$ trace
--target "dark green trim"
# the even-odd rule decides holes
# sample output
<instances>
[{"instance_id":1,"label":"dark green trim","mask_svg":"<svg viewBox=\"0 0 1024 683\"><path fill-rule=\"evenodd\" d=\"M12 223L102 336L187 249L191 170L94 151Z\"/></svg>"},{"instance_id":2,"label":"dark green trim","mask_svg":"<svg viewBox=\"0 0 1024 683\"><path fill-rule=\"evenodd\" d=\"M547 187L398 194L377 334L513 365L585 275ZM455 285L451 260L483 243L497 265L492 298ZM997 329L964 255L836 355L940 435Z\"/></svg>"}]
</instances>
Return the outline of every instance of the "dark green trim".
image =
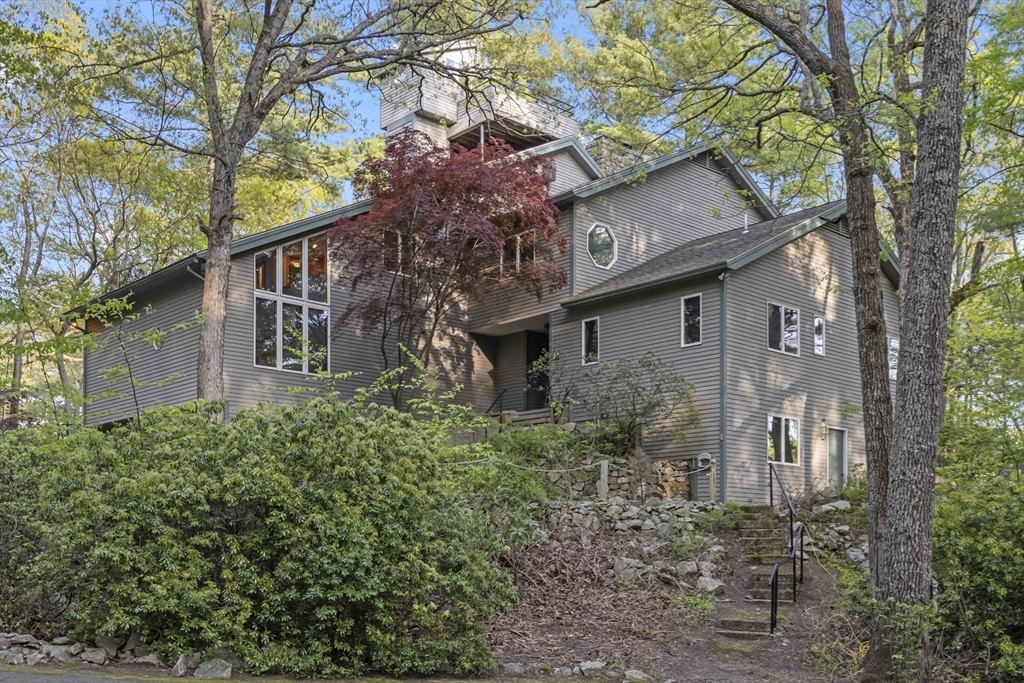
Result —
<instances>
[{"instance_id":1,"label":"dark green trim","mask_svg":"<svg viewBox=\"0 0 1024 683\"><path fill-rule=\"evenodd\" d=\"M719 275L720 287L719 316L719 333L720 397L720 412L719 416L720 428L719 467L719 500L723 502L727 500L727 487L726 483L727 465L727 436L728 428L727 375L727 293L726 281L728 276L728 271L724 271Z\"/></svg>"},{"instance_id":2,"label":"dark green trim","mask_svg":"<svg viewBox=\"0 0 1024 683\"><path fill-rule=\"evenodd\" d=\"M744 253L729 259L726 265L734 271L754 261L784 245L796 240L822 226L827 222L819 216L802 222L760 244Z\"/></svg>"},{"instance_id":3,"label":"dark green trim","mask_svg":"<svg viewBox=\"0 0 1024 683\"><path fill-rule=\"evenodd\" d=\"M588 174L593 181L603 178L604 174L599 165L575 137L567 137L524 150L521 154L527 154L539 156L550 154L560 151L567 151L572 157Z\"/></svg>"}]
</instances>

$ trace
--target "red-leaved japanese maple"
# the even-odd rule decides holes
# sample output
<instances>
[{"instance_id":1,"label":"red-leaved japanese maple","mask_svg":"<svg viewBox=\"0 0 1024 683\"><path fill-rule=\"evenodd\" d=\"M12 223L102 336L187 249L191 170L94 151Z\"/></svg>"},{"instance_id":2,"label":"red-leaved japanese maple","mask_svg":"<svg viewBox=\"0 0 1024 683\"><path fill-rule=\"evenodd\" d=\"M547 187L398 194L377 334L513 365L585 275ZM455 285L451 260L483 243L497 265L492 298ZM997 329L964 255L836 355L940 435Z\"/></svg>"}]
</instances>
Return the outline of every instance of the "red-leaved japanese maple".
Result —
<instances>
[{"instance_id":1,"label":"red-leaved japanese maple","mask_svg":"<svg viewBox=\"0 0 1024 683\"><path fill-rule=\"evenodd\" d=\"M453 346L470 343L465 330L465 306L511 287L538 296L566 285L566 274L553 260L554 252L566 250L567 240L557 232L559 211L548 198L550 160L517 152L501 140L491 140L474 149L440 147L420 131L403 131L389 138L384 157L367 160L356 173L353 184L358 195L374 200L370 211L355 218L340 220L329 232L332 254L341 265L339 278L354 294L339 322L356 321L362 333L378 337L384 370L398 373L391 392L394 406L401 410L409 398L406 387L413 357L426 367L443 362Z\"/></svg>"}]
</instances>

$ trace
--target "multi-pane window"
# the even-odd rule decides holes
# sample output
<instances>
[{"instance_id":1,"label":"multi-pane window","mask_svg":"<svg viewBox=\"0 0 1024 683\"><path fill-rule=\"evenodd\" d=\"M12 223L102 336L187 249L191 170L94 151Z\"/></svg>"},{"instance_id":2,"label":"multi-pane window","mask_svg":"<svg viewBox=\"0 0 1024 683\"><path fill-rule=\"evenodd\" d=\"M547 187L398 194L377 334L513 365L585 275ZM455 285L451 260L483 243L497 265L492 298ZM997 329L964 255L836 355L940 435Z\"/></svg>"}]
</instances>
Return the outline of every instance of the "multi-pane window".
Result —
<instances>
[{"instance_id":1,"label":"multi-pane window","mask_svg":"<svg viewBox=\"0 0 1024 683\"><path fill-rule=\"evenodd\" d=\"M599 318L591 318L582 322L582 363L585 365L595 363L599 360Z\"/></svg>"},{"instance_id":2,"label":"multi-pane window","mask_svg":"<svg viewBox=\"0 0 1024 683\"><path fill-rule=\"evenodd\" d=\"M701 344L702 324L702 298L700 294L691 296L683 297L681 301L681 318L682 316L681 346L687 346Z\"/></svg>"},{"instance_id":3,"label":"multi-pane window","mask_svg":"<svg viewBox=\"0 0 1024 683\"><path fill-rule=\"evenodd\" d=\"M769 462L788 464L799 464L800 437L799 432L799 420L795 419L768 414L767 419L767 458Z\"/></svg>"},{"instance_id":4,"label":"multi-pane window","mask_svg":"<svg viewBox=\"0 0 1024 683\"><path fill-rule=\"evenodd\" d=\"M767 312L767 326L768 348L781 352L794 355L799 355L800 336L799 331L799 310L778 304L768 303Z\"/></svg>"},{"instance_id":5,"label":"multi-pane window","mask_svg":"<svg viewBox=\"0 0 1024 683\"><path fill-rule=\"evenodd\" d=\"M814 353L818 355L825 355L825 321L823 317L815 317L813 329L814 337Z\"/></svg>"},{"instance_id":6,"label":"multi-pane window","mask_svg":"<svg viewBox=\"0 0 1024 683\"><path fill-rule=\"evenodd\" d=\"M326 367L328 348L328 297L327 244L325 235L318 235L259 252L254 256L255 274L254 364L258 366L308 373L314 373Z\"/></svg>"},{"instance_id":7,"label":"multi-pane window","mask_svg":"<svg viewBox=\"0 0 1024 683\"><path fill-rule=\"evenodd\" d=\"M500 264L500 270L502 274L519 271L523 264L534 260L535 249L534 244L534 236L532 232L524 232L506 238Z\"/></svg>"},{"instance_id":8,"label":"multi-pane window","mask_svg":"<svg viewBox=\"0 0 1024 683\"><path fill-rule=\"evenodd\" d=\"M891 337L887 337L887 345L888 365L889 379L895 381L898 375L898 364L900 345L899 339Z\"/></svg>"}]
</instances>

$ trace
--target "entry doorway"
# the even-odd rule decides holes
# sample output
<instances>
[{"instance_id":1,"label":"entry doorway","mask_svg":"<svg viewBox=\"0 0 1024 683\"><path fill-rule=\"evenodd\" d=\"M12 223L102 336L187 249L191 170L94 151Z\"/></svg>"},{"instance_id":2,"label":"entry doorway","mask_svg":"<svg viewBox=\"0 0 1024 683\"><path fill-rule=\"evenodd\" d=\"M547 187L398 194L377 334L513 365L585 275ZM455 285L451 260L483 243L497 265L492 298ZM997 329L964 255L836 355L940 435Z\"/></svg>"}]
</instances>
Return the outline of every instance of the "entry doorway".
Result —
<instances>
[{"instance_id":1,"label":"entry doorway","mask_svg":"<svg viewBox=\"0 0 1024 683\"><path fill-rule=\"evenodd\" d=\"M526 334L526 352L525 356L526 364L525 370L526 378L526 386L524 410L540 409L546 407L548 402L547 389L548 379L533 372L534 363L540 359L549 349L549 334L528 330Z\"/></svg>"},{"instance_id":2,"label":"entry doorway","mask_svg":"<svg viewBox=\"0 0 1024 683\"><path fill-rule=\"evenodd\" d=\"M827 431L827 487L838 490L845 486L848 471L847 466L847 430L829 427Z\"/></svg>"}]
</instances>

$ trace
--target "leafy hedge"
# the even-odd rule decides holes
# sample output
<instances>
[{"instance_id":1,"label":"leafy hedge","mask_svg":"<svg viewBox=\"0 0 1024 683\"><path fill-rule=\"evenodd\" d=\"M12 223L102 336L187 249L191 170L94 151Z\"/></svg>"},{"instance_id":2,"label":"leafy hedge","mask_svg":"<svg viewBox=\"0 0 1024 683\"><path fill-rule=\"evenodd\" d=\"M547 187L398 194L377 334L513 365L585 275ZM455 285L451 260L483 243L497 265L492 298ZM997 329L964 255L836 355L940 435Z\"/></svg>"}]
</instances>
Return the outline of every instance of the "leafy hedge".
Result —
<instances>
[{"instance_id":1,"label":"leafy hedge","mask_svg":"<svg viewBox=\"0 0 1024 683\"><path fill-rule=\"evenodd\" d=\"M370 669L391 673L431 673L447 665L464 673L489 665L490 653L480 625L491 615L514 605L515 589L493 560L502 551L485 514L477 513L438 468L436 455L445 449L441 431L391 409L319 398L291 408L245 410L228 424L209 419L216 407L189 406L145 413L142 428L120 426L108 432L86 429L60 441L31 444L32 457L21 456L26 466L42 458L49 461L38 477L32 517L37 521L39 554L22 575L22 586L47 586L74 603L69 616L80 635L136 632L168 653L228 647L244 658L254 672L277 671L299 675L348 675Z\"/></svg>"}]
</instances>

